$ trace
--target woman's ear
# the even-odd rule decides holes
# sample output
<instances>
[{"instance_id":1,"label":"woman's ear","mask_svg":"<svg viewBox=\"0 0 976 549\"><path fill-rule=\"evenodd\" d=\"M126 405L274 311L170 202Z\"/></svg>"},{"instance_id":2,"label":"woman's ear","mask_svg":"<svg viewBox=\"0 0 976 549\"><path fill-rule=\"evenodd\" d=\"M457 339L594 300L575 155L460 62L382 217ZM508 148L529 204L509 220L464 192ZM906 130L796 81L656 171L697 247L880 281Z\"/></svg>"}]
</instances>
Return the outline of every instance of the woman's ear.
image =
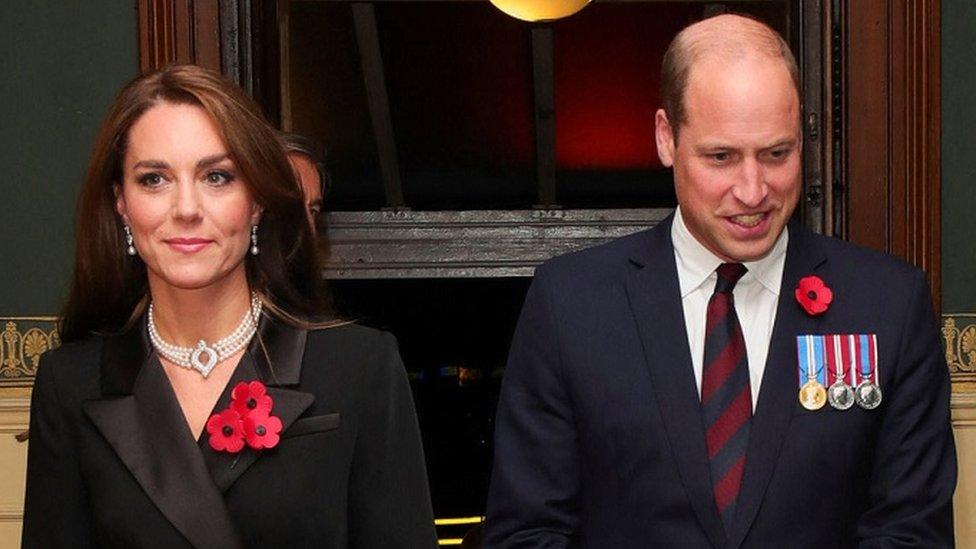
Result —
<instances>
[{"instance_id":1,"label":"woman's ear","mask_svg":"<svg viewBox=\"0 0 976 549\"><path fill-rule=\"evenodd\" d=\"M252 206L251 225L258 225L260 221L263 214L263 209L260 205L255 202Z\"/></svg>"},{"instance_id":2,"label":"woman's ear","mask_svg":"<svg viewBox=\"0 0 976 549\"><path fill-rule=\"evenodd\" d=\"M116 211L122 219L124 223L128 225L129 221L127 216L127 212L125 198L120 184L113 184L113 191L116 199L115 204Z\"/></svg>"}]
</instances>

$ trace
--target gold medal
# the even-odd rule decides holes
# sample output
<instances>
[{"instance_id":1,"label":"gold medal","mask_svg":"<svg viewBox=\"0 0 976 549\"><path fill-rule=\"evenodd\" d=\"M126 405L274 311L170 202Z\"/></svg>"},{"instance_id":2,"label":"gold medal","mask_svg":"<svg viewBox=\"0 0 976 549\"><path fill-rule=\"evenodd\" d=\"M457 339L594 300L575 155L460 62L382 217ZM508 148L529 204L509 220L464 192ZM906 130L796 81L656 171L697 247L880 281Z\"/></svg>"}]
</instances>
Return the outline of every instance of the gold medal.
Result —
<instances>
[{"instance_id":1,"label":"gold medal","mask_svg":"<svg viewBox=\"0 0 976 549\"><path fill-rule=\"evenodd\" d=\"M818 366L815 358L814 347L815 340L812 335L801 336L805 338L806 356L806 375L807 381L801 387L798 395L801 405L806 409L812 411L821 409L825 404L827 400L827 392L823 385L818 378Z\"/></svg>"},{"instance_id":2,"label":"gold medal","mask_svg":"<svg viewBox=\"0 0 976 549\"><path fill-rule=\"evenodd\" d=\"M827 398L826 390L823 385L817 381L812 380L806 382L801 388L799 392L799 400L803 407L809 410L813 411L821 409L825 405Z\"/></svg>"}]
</instances>

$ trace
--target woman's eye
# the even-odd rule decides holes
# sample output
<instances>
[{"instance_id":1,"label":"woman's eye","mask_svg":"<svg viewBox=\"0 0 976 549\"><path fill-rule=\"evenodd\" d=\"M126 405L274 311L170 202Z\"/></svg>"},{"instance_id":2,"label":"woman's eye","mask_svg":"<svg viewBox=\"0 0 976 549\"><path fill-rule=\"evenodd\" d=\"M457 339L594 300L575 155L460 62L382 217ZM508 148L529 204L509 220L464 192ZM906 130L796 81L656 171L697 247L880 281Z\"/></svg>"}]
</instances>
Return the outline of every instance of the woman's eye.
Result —
<instances>
[{"instance_id":1,"label":"woman's eye","mask_svg":"<svg viewBox=\"0 0 976 549\"><path fill-rule=\"evenodd\" d=\"M138 182L142 185L148 187L154 187L162 184L164 180L161 174L157 173L148 173L143 175L138 178Z\"/></svg>"},{"instance_id":2,"label":"woman's eye","mask_svg":"<svg viewBox=\"0 0 976 549\"><path fill-rule=\"evenodd\" d=\"M223 171L212 171L206 174L206 181L213 185L224 185L232 181L233 177L230 173Z\"/></svg>"}]
</instances>

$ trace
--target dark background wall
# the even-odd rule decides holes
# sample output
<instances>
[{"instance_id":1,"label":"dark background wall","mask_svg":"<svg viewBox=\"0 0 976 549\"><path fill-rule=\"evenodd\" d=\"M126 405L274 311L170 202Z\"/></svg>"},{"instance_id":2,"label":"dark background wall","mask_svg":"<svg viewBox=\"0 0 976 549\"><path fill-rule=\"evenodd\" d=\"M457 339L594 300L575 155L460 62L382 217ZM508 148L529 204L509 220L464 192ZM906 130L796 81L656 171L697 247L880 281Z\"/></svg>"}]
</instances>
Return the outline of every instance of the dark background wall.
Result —
<instances>
[{"instance_id":1,"label":"dark background wall","mask_svg":"<svg viewBox=\"0 0 976 549\"><path fill-rule=\"evenodd\" d=\"M943 332L950 371L970 377L976 375L976 100L976 44L971 37L976 25L976 3L969 0L942 0L942 277Z\"/></svg>"},{"instance_id":2,"label":"dark background wall","mask_svg":"<svg viewBox=\"0 0 976 549\"><path fill-rule=\"evenodd\" d=\"M976 313L976 44L973 40L973 31L976 27L976 3L968 0L943 0L942 7L942 135L943 311L948 314L959 313Z\"/></svg>"},{"instance_id":3,"label":"dark background wall","mask_svg":"<svg viewBox=\"0 0 976 549\"><path fill-rule=\"evenodd\" d=\"M74 204L97 126L121 85L138 73L136 1L132 0L35 0L0 3L0 165L5 169L0 181L0 316L55 315L64 296L71 265L74 212Z\"/></svg>"}]
</instances>

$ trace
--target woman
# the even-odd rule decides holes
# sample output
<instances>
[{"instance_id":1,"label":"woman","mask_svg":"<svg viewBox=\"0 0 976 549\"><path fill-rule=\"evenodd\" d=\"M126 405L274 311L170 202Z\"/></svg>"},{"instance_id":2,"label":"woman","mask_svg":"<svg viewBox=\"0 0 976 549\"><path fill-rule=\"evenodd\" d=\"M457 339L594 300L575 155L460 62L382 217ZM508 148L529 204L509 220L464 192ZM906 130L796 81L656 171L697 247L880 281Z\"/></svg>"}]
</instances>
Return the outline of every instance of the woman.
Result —
<instances>
[{"instance_id":1,"label":"woman","mask_svg":"<svg viewBox=\"0 0 976 549\"><path fill-rule=\"evenodd\" d=\"M137 78L120 93L98 135L79 203L75 271L61 326L62 347L43 355L33 393L23 544L27 547L95 546L209 547L430 547L436 544L419 432L407 381L392 336L353 325L316 323L323 301L302 194L278 142L251 99L217 74L194 66L176 66Z\"/></svg>"}]
</instances>

